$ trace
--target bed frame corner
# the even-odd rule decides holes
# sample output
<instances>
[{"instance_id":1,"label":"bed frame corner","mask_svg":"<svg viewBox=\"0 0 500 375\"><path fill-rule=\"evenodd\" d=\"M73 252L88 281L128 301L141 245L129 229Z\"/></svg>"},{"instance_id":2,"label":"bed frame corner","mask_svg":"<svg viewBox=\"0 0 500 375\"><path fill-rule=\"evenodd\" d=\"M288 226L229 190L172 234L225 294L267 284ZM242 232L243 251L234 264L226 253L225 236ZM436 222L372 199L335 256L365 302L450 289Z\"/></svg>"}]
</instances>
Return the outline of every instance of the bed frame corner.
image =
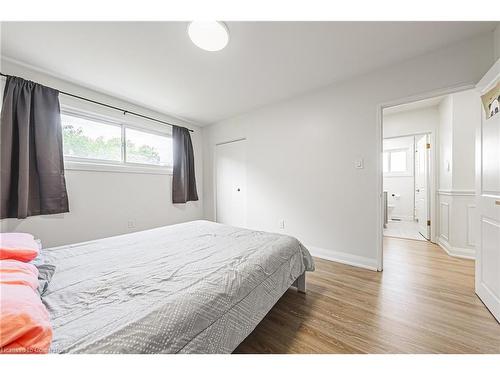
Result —
<instances>
[{"instance_id":1,"label":"bed frame corner","mask_svg":"<svg viewBox=\"0 0 500 375\"><path fill-rule=\"evenodd\" d=\"M296 287L298 292L306 294L306 272L304 271L295 281L293 284L294 287Z\"/></svg>"}]
</instances>

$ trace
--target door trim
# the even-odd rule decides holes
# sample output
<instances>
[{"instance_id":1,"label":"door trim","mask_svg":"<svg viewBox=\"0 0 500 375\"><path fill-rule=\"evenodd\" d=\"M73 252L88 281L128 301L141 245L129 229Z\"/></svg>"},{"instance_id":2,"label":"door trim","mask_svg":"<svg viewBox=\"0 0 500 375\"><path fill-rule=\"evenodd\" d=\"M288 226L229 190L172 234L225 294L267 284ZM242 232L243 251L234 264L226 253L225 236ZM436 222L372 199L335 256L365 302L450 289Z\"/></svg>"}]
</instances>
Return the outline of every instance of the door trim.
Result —
<instances>
[{"instance_id":1,"label":"door trim","mask_svg":"<svg viewBox=\"0 0 500 375\"><path fill-rule=\"evenodd\" d=\"M438 164L438 156L436 152L437 142L433 132L429 132L420 135L426 137L427 144L432 146L425 149L426 155L425 157L427 165L426 172L427 184L426 188L427 202L427 237L420 233L426 240L435 243L437 240L436 232L437 228L436 211L436 187L438 179L438 172L437 168ZM414 136L414 149L417 150L417 143L416 136ZM416 191L414 194L414 206L416 210ZM416 185L416 169L414 175L414 189ZM416 155L414 155L414 165L416 162Z\"/></svg>"}]
</instances>

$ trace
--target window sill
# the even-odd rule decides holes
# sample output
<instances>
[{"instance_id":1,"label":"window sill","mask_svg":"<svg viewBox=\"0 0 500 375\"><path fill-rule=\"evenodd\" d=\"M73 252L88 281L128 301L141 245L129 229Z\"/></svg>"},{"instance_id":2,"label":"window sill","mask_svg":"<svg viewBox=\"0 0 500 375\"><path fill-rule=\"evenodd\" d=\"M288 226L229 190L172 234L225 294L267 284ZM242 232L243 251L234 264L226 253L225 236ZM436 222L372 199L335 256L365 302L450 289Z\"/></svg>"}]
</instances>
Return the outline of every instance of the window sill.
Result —
<instances>
[{"instance_id":1,"label":"window sill","mask_svg":"<svg viewBox=\"0 0 500 375\"><path fill-rule=\"evenodd\" d=\"M163 167L142 165L124 164L111 164L91 162L87 162L68 160L64 161L65 170L86 171L98 172L129 173L149 174L166 175L172 175L173 172L171 167Z\"/></svg>"}]
</instances>

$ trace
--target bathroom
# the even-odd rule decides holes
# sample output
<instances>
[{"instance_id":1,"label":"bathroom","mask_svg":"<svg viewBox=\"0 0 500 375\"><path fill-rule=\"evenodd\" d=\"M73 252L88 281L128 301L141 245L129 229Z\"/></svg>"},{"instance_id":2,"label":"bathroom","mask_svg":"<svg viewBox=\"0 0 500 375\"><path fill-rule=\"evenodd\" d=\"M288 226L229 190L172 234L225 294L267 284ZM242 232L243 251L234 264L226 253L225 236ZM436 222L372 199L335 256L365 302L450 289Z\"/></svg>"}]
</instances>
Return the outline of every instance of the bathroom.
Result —
<instances>
[{"instance_id":1,"label":"bathroom","mask_svg":"<svg viewBox=\"0 0 500 375\"><path fill-rule=\"evenodd\" d=\"M423 229L419 228L419 219L418 210L427 210L428 203L419 204L426 190L426 186L421 186L427 181L422 181L422 176L426 177L428 167L426 157L427 135L417 135L388 138L384 140L383 149L383 173L384 194L386 198L386 219L384 235L388 236L408 238L418 240L427 240L426 224ZM418 147L419 142L425 142L420 151ZM423 154L419 159L419 151Z\"/></svg>"}]
</instances>

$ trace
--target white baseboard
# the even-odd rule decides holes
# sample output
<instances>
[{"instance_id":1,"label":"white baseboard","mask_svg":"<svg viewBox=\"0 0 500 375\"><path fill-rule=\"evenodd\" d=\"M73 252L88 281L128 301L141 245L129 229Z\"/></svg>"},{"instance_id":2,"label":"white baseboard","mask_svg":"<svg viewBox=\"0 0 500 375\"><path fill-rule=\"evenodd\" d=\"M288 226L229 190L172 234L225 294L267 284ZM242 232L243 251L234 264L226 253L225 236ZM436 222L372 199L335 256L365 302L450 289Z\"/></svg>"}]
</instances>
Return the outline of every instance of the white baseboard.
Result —
<instances>
[{"instance_id":1,"label":"white baseboard","mask_svg":"<svg viewBox=\"0 0 500 375\"><path fill-rule=\"evenodd\" d=\"M449 255L455 257L469 259L475 260L475 251L474 249L454 247L449 244L449 242L444 239L441 235L438 239L437 244Z\"/></svg>"},{"instance_id":2,"label":"white baseboard","mask_svg":"<svg viewBox=\"0 0 500 375\"><path fill-rule=\"evenodd\" d=\"M327 260L367 269L377 271L377 263L376 259L373 259L355 255L343 252L335 251L330 249L326 249L313 246L306 246L307 248L313 256Z\"/></svg>"}]
</instances>

